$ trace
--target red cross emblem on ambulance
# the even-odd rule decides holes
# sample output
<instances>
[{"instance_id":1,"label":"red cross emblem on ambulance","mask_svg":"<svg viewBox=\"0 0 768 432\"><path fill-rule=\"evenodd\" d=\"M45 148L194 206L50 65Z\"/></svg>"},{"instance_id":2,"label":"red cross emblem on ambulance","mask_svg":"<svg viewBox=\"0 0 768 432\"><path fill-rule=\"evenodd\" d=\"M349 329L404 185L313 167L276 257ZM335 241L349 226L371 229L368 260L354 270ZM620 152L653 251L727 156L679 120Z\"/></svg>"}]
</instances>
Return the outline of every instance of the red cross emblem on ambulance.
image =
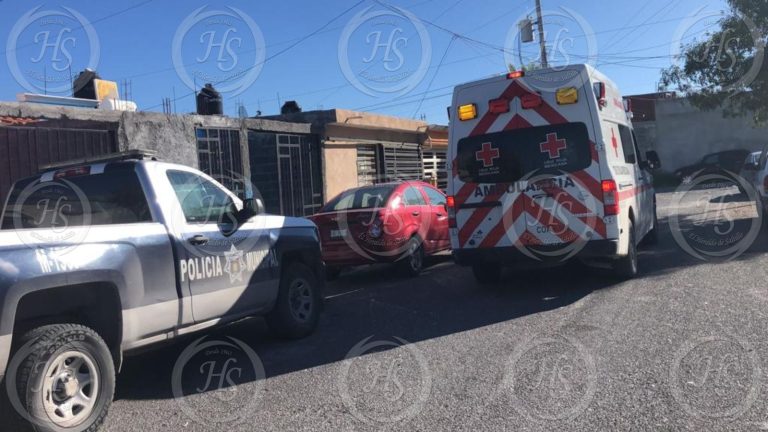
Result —
<instances>
[{"instance_id":1,"label":"red cross emblem on ambulance","mask_svg":"<svg viewBox=\"0 0 768 432\"><path fill-rule=\"evenodd\" d=\"M560 157L560 152L566 149L567 145L567 141L564 139L558 139L557 133L548 133L547 136L547 141L540 143L540 151L543 153L548 153L550 159L556 159Z\"/></svg>"},{"instance_id":2,"label":"red cross emblem on ambulance","mask_svg":"<svg viewBox=\"0 0 768 432\"><path fill-rule=\"evenodd\" d=\"M500 153L498 148L494 148L491 142L487 142L482 144L482 149L476 152L476 160L482 162L484 168L492 167L494 164L494 160L500 158Z\"/></svg>"}]
</instances>

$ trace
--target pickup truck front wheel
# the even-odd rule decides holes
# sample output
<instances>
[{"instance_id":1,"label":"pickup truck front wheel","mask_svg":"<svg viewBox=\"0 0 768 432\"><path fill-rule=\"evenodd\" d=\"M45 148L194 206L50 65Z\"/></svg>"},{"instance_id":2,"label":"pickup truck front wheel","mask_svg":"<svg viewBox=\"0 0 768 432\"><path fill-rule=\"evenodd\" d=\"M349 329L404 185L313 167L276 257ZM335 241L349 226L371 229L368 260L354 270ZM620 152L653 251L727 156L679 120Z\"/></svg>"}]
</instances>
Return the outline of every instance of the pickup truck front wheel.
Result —
<instances>
[{"instance_id":1,"label":"pickup truck front wheel","mask_svg":"<svg viewBox=\"0 0 768 432\"><path fill-rule=\"evenodd\" d=\"M29 332L22 338L22 346L14 355L10 365L18 365L12 372L16 379L16 398L12 398L12 402L26 420L32 423L38 432L89 432L98 430L104 421L114 396L115 382L114 364L108 347L99 335L90 328L72 324L58 324L40 327Z\"/></svg>"},{"instance_id":2,"label":"pickup truck front wheel","mask_svg":"<svg viewBox=\"0 0 768 432\"><path fill-rule=\"evenodd\" d=\"M320 285L316 276L306 265L299 263L292 263L285 268L281 279L278 297L274 309L266 317L267 323L272 331L281 337L292 339L300 338L309 335L316 327L318 322L321 303Z\"/></svg>"}]
</instances>

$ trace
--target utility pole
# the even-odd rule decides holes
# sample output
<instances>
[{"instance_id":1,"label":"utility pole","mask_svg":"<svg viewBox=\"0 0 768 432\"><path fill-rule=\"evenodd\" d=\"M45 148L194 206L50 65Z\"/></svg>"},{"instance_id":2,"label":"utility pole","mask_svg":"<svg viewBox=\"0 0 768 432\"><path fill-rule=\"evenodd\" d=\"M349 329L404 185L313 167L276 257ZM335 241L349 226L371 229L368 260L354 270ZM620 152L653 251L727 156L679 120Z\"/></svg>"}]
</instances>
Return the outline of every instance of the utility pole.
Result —
<instances>
[{"instance_id":1,"label":"utility pole","mask_svg":"<svg viewBox=\"0 0 768 432\"><path fill-rule=\"evenodd\" d=\"M542 12L541 0L536 0L536 9L538 24L537 23L541 55L541 62L542 68L547 68L548 64L544 32Z\"/></svg>"}]
</instances>

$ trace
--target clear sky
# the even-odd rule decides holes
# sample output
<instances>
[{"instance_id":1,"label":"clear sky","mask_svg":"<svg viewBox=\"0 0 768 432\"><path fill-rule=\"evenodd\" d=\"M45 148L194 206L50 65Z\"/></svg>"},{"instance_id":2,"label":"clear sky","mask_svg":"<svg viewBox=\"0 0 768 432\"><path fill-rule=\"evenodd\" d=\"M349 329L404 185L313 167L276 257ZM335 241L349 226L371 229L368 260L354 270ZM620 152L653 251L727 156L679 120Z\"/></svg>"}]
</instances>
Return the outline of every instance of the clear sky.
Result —
<instances>
[{"instance_id":1,"label":"clear sky","mask_svg":"<svg viewBox=\"0 0 768 432\"><path fill-rule=\"evenodd\" d=\"M131 82L131 94L140 109L162 111L162 97L171 98L178 112L194 111L192 88L211 81L224 92L226 114L236 115L241 102L249 115L277 113L280 101L296 99L304 110L343 108L425 119L432 123L445 123L452 85L503 73L510 62L516 66L539 61L537 43L520 43L517 22L533 12L534 0L317 0L273 1L233 0L218 2L198 0L50 1L0 0L3 64L0 68L0 100L14 100L17 93L29 91L68 95L69 77L91 64L104 79ZM543 0L544 19L550 62L554 65L590 62L614 79L625 95L655 91L661 69L672 64L675 47L699 37L715 25L719 13L727 8L723 0L578 1L574 0Z\"/></svg>"}]
</instances>

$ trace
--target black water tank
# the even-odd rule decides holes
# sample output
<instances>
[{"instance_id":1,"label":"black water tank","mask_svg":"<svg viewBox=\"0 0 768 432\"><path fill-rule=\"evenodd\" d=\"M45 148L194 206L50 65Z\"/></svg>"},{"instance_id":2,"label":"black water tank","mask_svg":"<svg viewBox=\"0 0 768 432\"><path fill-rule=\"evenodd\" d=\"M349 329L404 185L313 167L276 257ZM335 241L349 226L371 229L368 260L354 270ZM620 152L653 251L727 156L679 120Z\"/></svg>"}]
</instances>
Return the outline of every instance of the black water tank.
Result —
<instances>
[{"instance_id":1,"label":"black water tank","mask_svg":"<svg viewBox=\"0 0 768 432\"><path fill-rule=\"evenodd\" d=\"M281 113L282 115L298 113L302 112L302 108L300 107L296 101L288 101L284 103L284 104L281 108Z\"/></svg>"},{"instance_id":2,"label":"black water tank","mask_svg":"<svg viewBox=\"0 0 768 432\"><path fill-rule=\"evenodd\" d=\"M97 72L91 69L86 69L81 72L73 82L73 97L78 98L97 100L96 91L94 83L94 79L101 79Z\"/></svg>"},{"instance_id":3,"label":"black water tank","mask_svg":"<svg viewBox=\"0 0 768 432\"><path fill-rule=\"evenodd\" d=\"M223 115L223 103L221 95L218 91L215 90L212 84L208 83L197 95L196 99L197 109L197 113L203 115Z\"/></svg>"}]
</instances>

